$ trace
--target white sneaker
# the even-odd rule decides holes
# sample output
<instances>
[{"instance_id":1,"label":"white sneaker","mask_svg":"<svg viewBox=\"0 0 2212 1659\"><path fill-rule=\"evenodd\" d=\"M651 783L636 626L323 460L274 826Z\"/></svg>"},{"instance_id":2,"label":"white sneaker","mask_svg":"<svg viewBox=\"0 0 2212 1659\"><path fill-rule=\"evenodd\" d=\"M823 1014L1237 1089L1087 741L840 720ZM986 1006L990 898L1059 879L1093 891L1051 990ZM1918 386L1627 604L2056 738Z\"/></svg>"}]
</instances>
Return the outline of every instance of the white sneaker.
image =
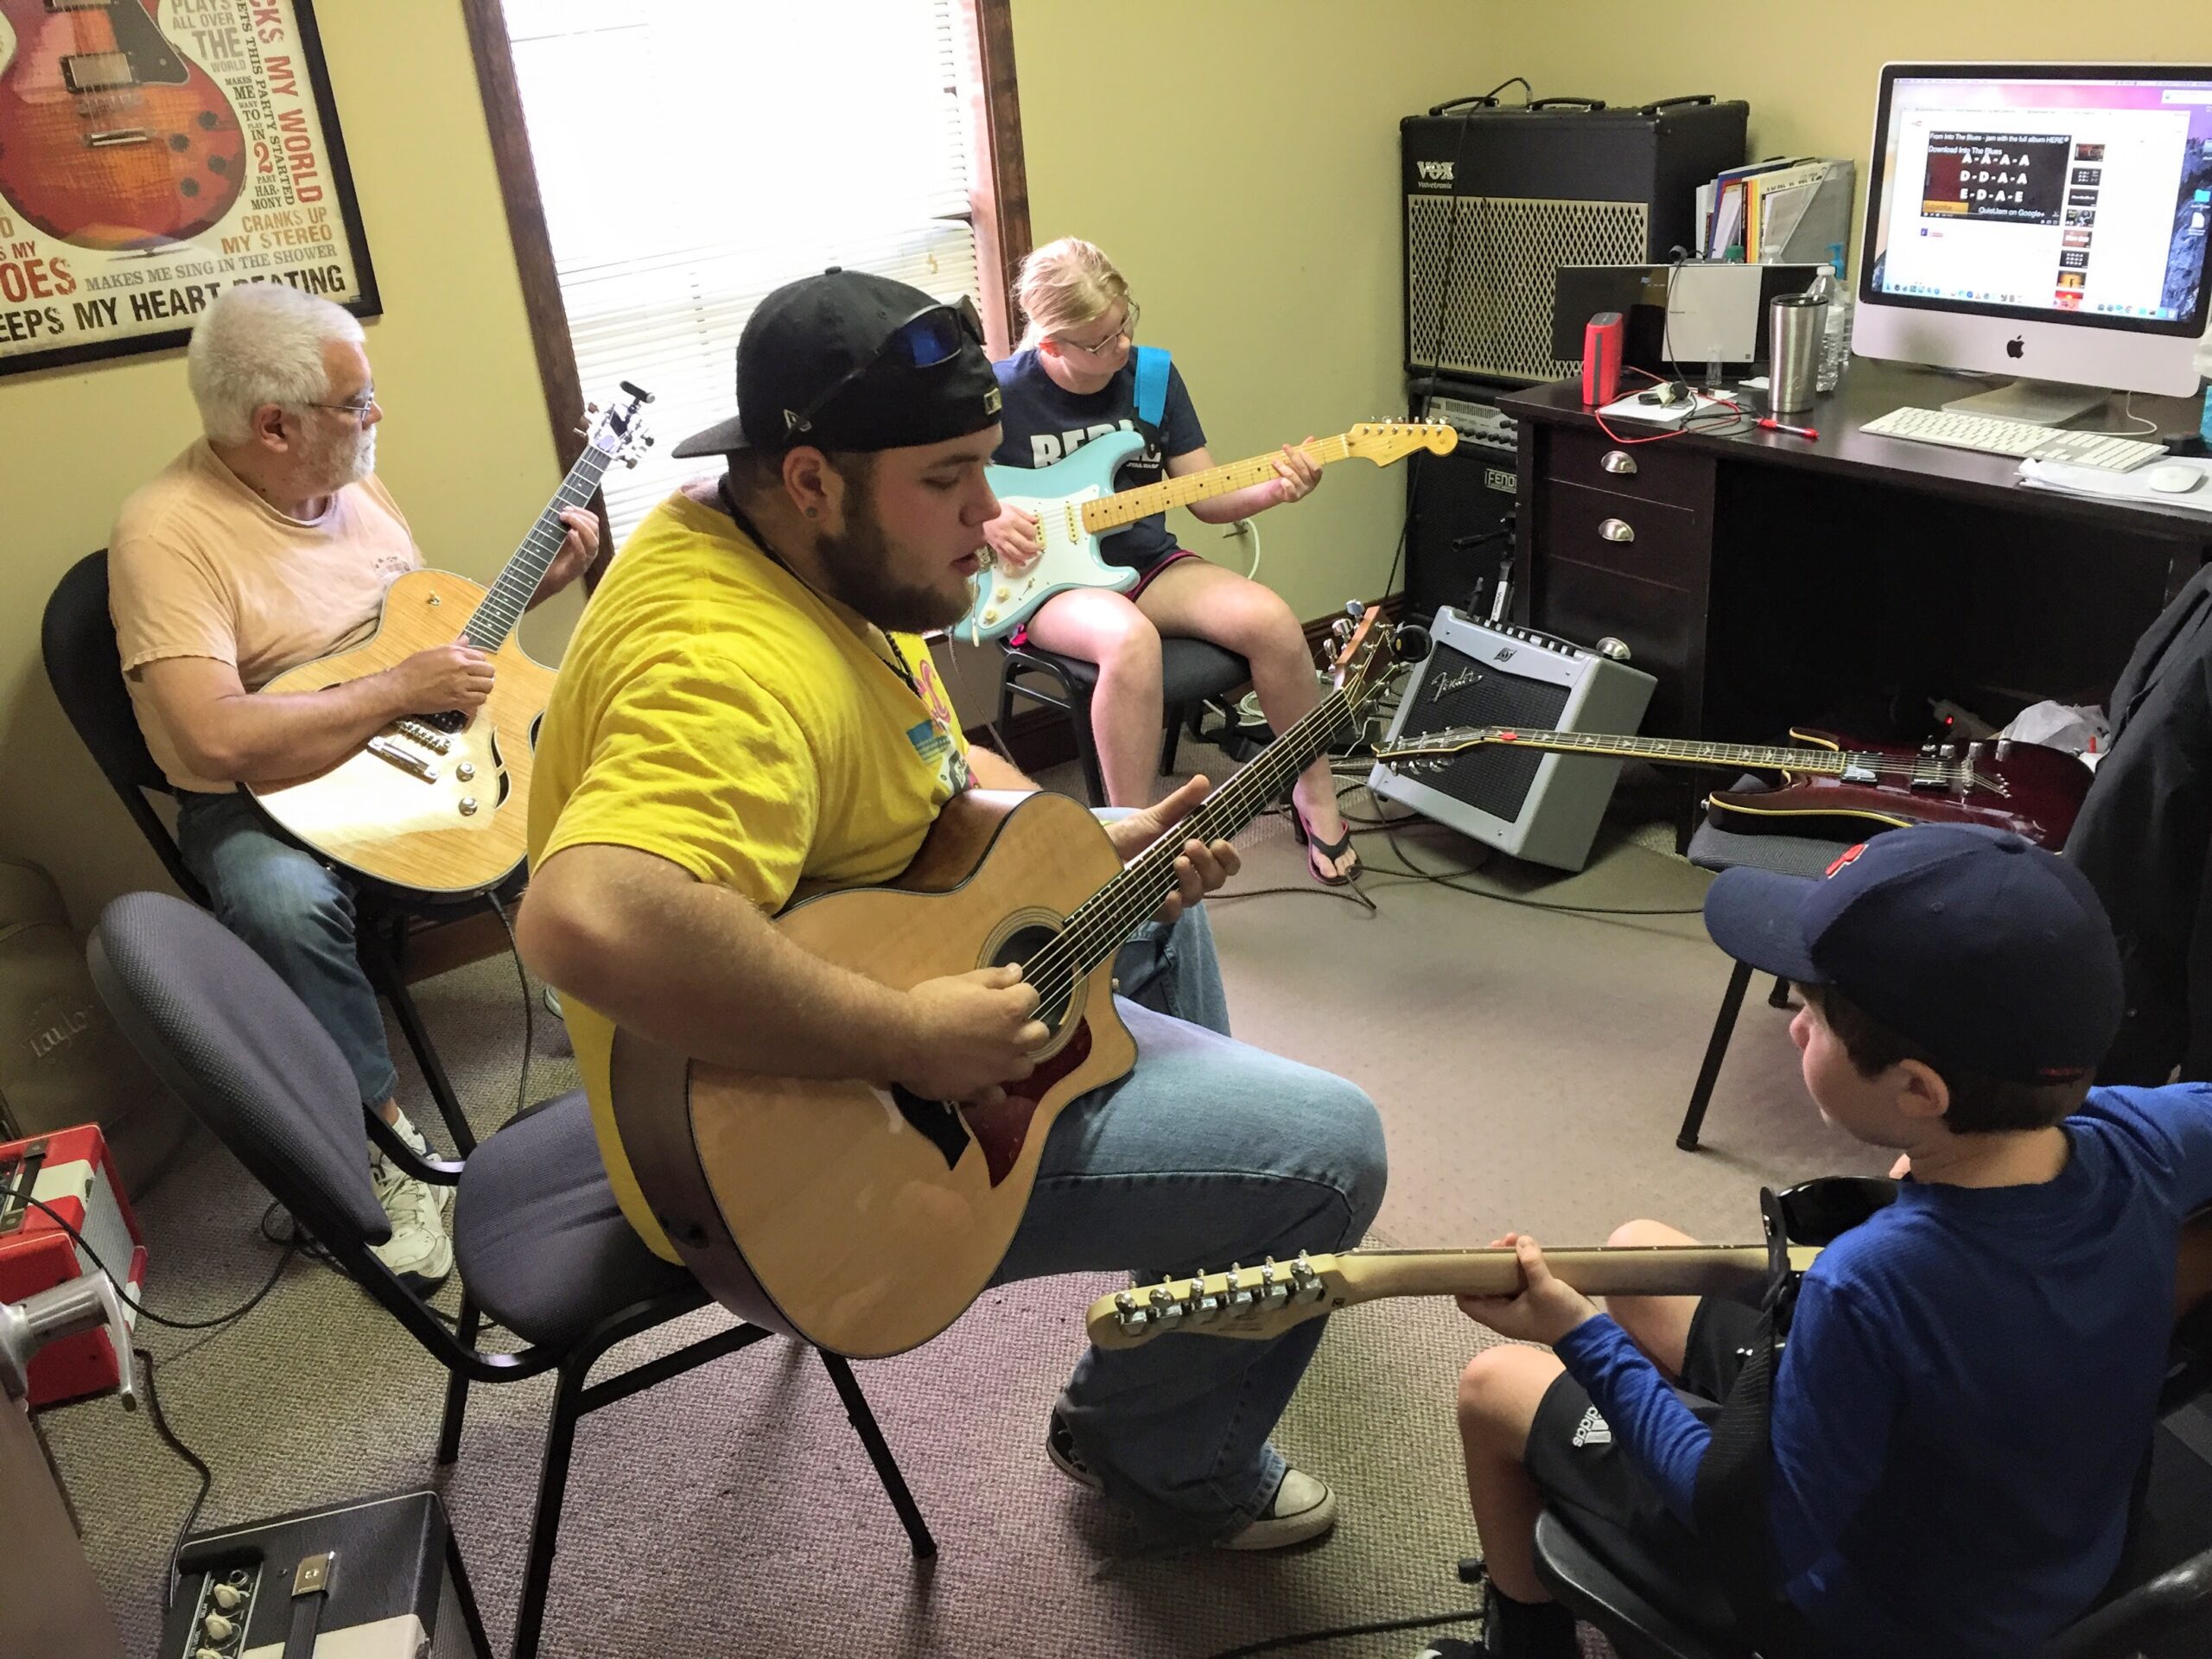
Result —
<instances>
[{"instance_id":1,"label":"white sneaker","mask_svg":"<svg viewBox=\"0 0 2212 1659\"><path fill-rule=\"evenodd\" d=\"M438 1187L407 1176L380 1154L372 1165L372 1183L391 1224L391 1236L387 1243L372 1245L372 1252L397 1277L420 1289L433 1288L450 1274L453 1265L453 1248L445 1230Z\"/></svg>"},{"instance_id":2,"label":"white sneaker","mask_svg":"<svg viewBox=\"0 0 2212 1659\"><path fill-rule=\"evenodd\" d=\"M435 1156L426 1139L414 1125L404 1111L395 1108L396 1118L393 1126L404 1143L419 1156L428 1159ZM456 1189L454 1185L433 1183L418 1183L428 1187L435 1198L442 1216L450 1211Z\"/></svg>"}]
</instances>

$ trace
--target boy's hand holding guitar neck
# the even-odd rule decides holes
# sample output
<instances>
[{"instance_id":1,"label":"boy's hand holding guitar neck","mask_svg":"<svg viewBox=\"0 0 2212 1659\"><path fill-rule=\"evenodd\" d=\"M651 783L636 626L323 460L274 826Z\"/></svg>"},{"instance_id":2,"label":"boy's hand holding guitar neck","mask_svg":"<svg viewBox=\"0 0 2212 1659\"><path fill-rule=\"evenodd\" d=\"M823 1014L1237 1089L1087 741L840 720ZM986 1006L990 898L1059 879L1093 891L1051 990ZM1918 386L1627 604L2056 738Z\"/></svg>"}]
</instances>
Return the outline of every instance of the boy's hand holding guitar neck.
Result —
<instances>
[{"instance_id":1,"label":"boy's hand holding guitar neck","mask_svg":"<svg viewBox=\"0 0 2212 1659\"><path fill-rule=\"evenodd\" d=\"M1537 1241L1529 1235L1510 1233L1493 1242L1491 1248L1514 1250L1525 1280L1524 1287L1513 1296L1459 1295L1455 1299L1462 1313L1507 1338L1554 1346L1572 1331L1600 1313L1589 1299L1551 1273Z\"/></svg>"}]
</instances>

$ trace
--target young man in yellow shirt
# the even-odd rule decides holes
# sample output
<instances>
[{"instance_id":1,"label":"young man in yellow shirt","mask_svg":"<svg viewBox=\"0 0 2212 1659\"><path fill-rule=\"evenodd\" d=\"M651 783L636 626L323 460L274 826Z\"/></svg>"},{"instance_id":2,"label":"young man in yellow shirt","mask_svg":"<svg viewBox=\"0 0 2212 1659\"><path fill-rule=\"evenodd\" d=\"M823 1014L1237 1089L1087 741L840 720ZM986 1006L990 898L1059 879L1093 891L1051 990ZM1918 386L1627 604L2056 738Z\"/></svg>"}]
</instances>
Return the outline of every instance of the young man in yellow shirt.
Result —
<instances>
[{"instance_id":1,"label":"young man in yellow shirt","mask_svg":"<svg viewBox=\"0 0 2212 1659\"><path fill-rule=\"evenodd\" d=\"M727 455L728 469L665 500L633 531L572 641L543 734L531 803L532 880L518 929L527 963L561 990L615 1195L645 1243L675 1259L640 1196L608 1102L613 1027L716 1065L771 1074L898 1083L930 1099L978 1100L1030 1072L1029 1052L1045 1039L1033 991L1008 969L983 969L896 991L791 944L769 925L802 880L847 886L890 880L911 861L945 801L968 786L1033 789L1009 764L968 746L919 633L958 620L995 503L982 471L998 441L998 388L972 314L884 278L836 270L770 294L748 322L736 355L739 415L678 445L677 455ZM1179 1272L1357 1243L1376 1211L1384 1181L1381 1130L1372 1104L1351 1084L1233 1042L1199 899L1236 868L1229 845L1191 841L1179 861L1180 893L1122 952L1120 1010L1140 1048L1133 1072L1070 1103L1054 1123L1001 1281L1097 1268ZM1288 1467L1267 1439L1319 1339L1318 1320L1270 1343L1188 1338L1083 1357L1051 1417L1047 1452L1064 1472L1128 1506L1158 1543L1274 1548L1327 1531L1337 1504L1325 1482ZM1106 826L1125 860L1160 838L1205 792L1198 780L1158 805Z\"/></svg>"}]
</instances>

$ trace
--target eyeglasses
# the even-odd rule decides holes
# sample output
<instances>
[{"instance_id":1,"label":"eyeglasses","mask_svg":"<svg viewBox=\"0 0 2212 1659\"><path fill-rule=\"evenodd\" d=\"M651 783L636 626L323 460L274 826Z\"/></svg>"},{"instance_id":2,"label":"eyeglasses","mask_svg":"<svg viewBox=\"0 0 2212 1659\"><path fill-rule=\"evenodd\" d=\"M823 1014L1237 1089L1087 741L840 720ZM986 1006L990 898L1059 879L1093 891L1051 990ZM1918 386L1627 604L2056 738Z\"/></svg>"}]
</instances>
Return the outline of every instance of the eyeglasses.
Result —
<instances>
[{"instance_id":1,"label":"eyeglasses","mask_svg":"<svg viewBox=\"0 0 2212 1659\"><path fill-rule=\"evenodd\" d=\"M1096 343L1084 343L1058 336L1059 345L1096 357L1109 354L1125 340L1133 346L1141 310L1133 301L1126 304L1126 314L1122 323L1111 334Z\"/></svg>"},{"instance_id":2,"label":"eyeglasses","mask_svg":"<svg viewBox=\"0 0 2212 1659\"><path fill-rule=\"evenodd\" d=\"M919 370L938 367L957 358L967 344L984 345L982 320L972 297L963 295L953 304L932 303L899 323L872 353L798 411L784 411L786 435L794 436L810 430L815 416L886 357L894 354L909 367Z\"/></svg>"},{"instance_id":3,"label":"eyeglasses","mask_svg":"<svg viewBox=\"0 0 2212 1659\"><path fill-rule=\"evenodd\" d=\"M365 424L372 411L378 407L376 393L372 386L353 401L337 404L309 403L305 407L326 410L352 415L359 424Z\"/></svg>"}]
</instances>

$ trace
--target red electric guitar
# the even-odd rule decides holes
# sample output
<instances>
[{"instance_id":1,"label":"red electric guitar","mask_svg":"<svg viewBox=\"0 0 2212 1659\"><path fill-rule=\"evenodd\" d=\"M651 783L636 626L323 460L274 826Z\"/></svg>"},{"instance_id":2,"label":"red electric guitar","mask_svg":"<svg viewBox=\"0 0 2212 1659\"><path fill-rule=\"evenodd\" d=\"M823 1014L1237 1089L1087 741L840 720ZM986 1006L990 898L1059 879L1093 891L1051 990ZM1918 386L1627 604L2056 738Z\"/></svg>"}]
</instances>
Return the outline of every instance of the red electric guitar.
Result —
<instances>
[{"instance_id":1,"label":"red electric guitar","mask_svg":"<svg viewBox=\"0 0 2212 1659\"><path fill-rule=\"evenodd\" d=\"M1377 761L1403 772L1442 766L1458 753L1491 746L1782 773L1778 785L1764 791L1717 791L1709 798L1714 821L1731 830L1817 835L1832 832L1858 836L1916 823L1982 823L2005 830L2054 849L2063 847L2088 787L2092 771L2075 756L2041 745L2005 741L1918 748L1860 743L1806 729L1789 734L1802 747L1753 746L1493 726L1454 728L1378 747Z\"/></svg>"},{"instance_id":2,"label":"red electric guitar","mask_svg":"<svg viewBox=\"0 0 2212 1659\"><path fill-rule=\"evenodd\" d=\"M192 238L216 225L235 203L245 178L245 143L237 113L209 73L183 55L165 35L154 16L161 0L0 0L0 9L14 35L14 54L0 79L0 195L29 225L58 239L103 251L143 249Z\"/></svg>"}]
</instances>

